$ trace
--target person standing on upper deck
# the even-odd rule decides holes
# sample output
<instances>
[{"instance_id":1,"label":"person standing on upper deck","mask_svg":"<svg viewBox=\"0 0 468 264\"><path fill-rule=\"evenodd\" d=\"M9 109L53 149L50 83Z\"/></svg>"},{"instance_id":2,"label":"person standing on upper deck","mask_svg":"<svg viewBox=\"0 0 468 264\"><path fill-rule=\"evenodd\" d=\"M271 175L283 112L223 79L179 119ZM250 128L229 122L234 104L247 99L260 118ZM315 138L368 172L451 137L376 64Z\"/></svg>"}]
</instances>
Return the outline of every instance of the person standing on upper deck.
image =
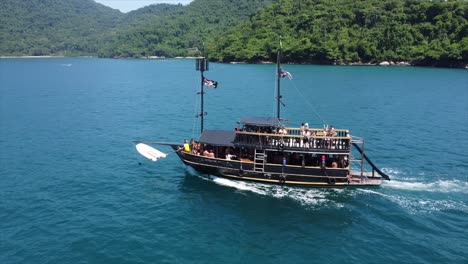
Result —
<instances>
[{"instance_id":1,"label":"person standing on upper deck","mask_svg":"<svg viewBox=\"0 0 468 264\"><path fill-rule=\"evenodd\" d=\"M336 133L335 129L333 125L331 125L329 130L328 133L329 136L333 137L337 136L337 131Z\"/></svg>"}]
</instances>

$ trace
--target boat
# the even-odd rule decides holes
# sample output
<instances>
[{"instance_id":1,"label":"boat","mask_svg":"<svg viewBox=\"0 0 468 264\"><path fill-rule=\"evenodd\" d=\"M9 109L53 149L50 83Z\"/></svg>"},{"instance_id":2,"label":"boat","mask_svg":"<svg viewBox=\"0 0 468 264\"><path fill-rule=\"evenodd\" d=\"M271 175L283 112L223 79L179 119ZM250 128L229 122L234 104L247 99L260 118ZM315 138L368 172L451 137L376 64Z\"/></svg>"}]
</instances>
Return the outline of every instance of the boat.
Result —
<instances>
[{"instance_id":1,"label":"boat","mask_svg":"<svg viewBox=\"0 0 468 264\"><path fill-rule=\"evenodd\" d=\"M277 106L276 117L261 117L249 116L241 118L231 130L214 130L204 129L204 87L216 87L217 83L204 77L204 72L208 70L208 60L204 57L196 59L196 69L201 72L200 98L201 102L201 110L197 116L200 120L201 136L196 140L175 143L159 142L148 142L153 144L170 146L184 164L194 169L200 173L236 180L294 186L321 187L380 186L383 180L391 180L367 156L364 151L364 139L351 135L349 129L336 129L332 126L315 128L309 127L306 122L299 127L292 127L288 125L288 120L281 117L281 80L285 77L292 77L290 73L282 69L280 64L281 48L277 52L276 82L276 102Z\"/></svg>"}]
</instances>

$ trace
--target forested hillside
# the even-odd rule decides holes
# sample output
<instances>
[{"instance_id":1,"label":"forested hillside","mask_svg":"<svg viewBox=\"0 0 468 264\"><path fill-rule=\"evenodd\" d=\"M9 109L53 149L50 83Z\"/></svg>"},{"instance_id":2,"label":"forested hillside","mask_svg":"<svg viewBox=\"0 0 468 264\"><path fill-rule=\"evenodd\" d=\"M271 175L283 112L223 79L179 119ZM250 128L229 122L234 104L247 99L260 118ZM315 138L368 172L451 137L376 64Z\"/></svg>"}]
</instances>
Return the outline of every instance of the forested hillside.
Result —
<instances>
[{"instance_id":1,"label":"forested hillside","mask_svg":"<svg viewBox=\"0 0 468 264\"><path fill-rule=\"evenodd\" d=\"M194 0L189 6L164 4L152 5L125 14L97 3L91 0L1 0L0 8L0 55L90 55L106 57L178 56L198 55L203 42L218 37L222 33L276 0Z\"/></svg>"},{"instance_id":2,"label":"forested hillside","mask_svg":"<svg viewBox=\"0 0 468 264\"><path fill-rule=\"evenodd\" d=\"M106 43L106 38L110 38L110 32L118 25L122 15L120 11L98 4L91 0L0 0L0 55L96 55L98 51Z\"/></svg>"},{"instance_id":3,"label":"forested hillside","mask_svg":"<svg viewBox=\"0 0 468 264\"><path fill-rule=\"evenodd\" d=\"M257 62L262 61L274 61L281 34L285 61L299 63L371 63L385 60L410 62L416 65L459 67L468 64L468 1L460 0L293 0L195 0L186 6L165 4L153 5L125 14L89 0L0 0L0 55L63 55L67 56L88 55L105 57L188 56L199 55L203 48L210 59L224 62L237 61Z\"/></svg>"},{"instance_id":4,"label":"forested hillside","mask_svg":"<svg viewBox=\"0 0 468 264\"><path fill-rule=\"evenodd\" d=\"M203 42L216 39L226 31L253 15L259 10L271 4L275 0L195 0L190 5L178 8L173 8L157 16L149 17L144 22L131 27L125 26L118 32L111 45L101 51L100 56L112 57L168 56L170 57L177 56L198 55L203 46Z\"/></svg>"},{"instance_id":5,"label":"forested hillside","mask_svg":"<svg viewBox=\"0 0 468 264\"><path fill-rule=\"evenodd\" d=\"M372 62L385 60L400 61L409 61L417 65L450 66L466 65L468 58L468 24L467 19L468 1L380 0L281 0L269 8L259 13L210 44L210 54L213 59L224 61L246 61L255 62L265 60L274 61L278 43L278 35L282 36L285 61L302 63L306 62L327 63Z\"/></svg>"}]
</instances>

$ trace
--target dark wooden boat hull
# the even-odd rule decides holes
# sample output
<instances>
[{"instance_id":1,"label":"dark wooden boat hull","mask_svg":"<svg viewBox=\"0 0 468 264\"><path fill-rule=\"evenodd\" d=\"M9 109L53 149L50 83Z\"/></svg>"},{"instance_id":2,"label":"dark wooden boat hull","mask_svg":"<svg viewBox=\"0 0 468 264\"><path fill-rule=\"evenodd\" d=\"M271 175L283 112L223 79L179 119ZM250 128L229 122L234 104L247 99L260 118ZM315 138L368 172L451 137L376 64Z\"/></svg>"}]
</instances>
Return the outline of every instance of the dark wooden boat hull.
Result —
<instances>
[{"instance_id":1,"label":"dark wooden boat hull","mask_svg":"<svg viewBox=\"0 0 468 264\"><path fill-rule=\"evenodd\" d=\"M211 158L193 154L182 151L177 151L177 154L184 163L199 172L216 176L246 181L251 181L284 185L304 186L313 187L337 187L360 186L378 186L381 182L381 177L376 177L368 178L364 181L349 178L350 172L348 169L336 168L329 168L323 169L319 167L285 166L274 164L265 164L261 170L255 167L254 162L246 162L238 160L228 160L215 158ZM180 147L178 146L171 146L176 150Z\"/></svg>"}]
</instances>

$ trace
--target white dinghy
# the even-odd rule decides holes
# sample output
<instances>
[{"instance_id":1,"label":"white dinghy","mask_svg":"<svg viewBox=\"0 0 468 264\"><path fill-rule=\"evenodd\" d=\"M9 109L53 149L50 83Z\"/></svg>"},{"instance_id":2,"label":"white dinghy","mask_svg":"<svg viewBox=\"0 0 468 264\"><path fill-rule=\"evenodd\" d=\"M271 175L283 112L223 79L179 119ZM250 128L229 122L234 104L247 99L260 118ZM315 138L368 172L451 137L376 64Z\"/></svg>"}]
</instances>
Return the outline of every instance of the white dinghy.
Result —
<instances>
[{"instance_id":1,"label":"white dinghy","mask_svg":"<svg viewBox=\"0 0 468 264\"><path fill-rule=\"evenodd\" d=\"M155 162L156 161L161 158L166 158L167 154L164 153L150 146L143 143L140 143L136 145L136 147L137 151L143 156Z\"/></svg>"}]
</instances>

